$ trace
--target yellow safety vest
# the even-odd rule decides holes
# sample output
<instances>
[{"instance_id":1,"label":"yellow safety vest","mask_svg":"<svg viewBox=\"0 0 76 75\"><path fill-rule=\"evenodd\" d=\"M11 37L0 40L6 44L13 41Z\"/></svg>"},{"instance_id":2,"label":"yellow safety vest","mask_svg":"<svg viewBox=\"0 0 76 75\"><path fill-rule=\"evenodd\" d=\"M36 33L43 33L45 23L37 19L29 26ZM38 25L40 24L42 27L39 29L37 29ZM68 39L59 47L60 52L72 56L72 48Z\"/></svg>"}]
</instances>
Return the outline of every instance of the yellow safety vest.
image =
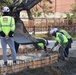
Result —
<instances>
[{"instance_id":1,"label":"yellow safety vest","mask_svg":"<svg viewBox=\"0 0 76 75\"><path fill-rule=\"evenodd\" d=\"M60 30L60 32L62 32L69 40L71 37L68 32L64 30Z\"/></svg>"},{"instance_id":2,"label":"yellow safety vest","mask_svg":"<svg viewBox=\"0 0 76 75\"><path fill-rule=\"evenodd\" d=\"M4 35L8 35L10 31L14 31L15 29L15 22L13 17L9 16L3 16L1 17L0 18L0 31L2 31L6 34Z\"/></svg>"},{"instance_id":3,"label":"yellow safety vest","mask_svg":"<svg viewBox=\"0 0 76 75\"><path fill-rule=\"evenodd\" d=\"M58 42L59 44L61 41L61 39L57 36L62 33L58 33L57 31L56 36L56 38L55 38ZM62 36L64 40L63 43L67 43L68 41L68 39L66 38L67 37L62 34Z\"/></svg>"},{"instance_id":4,"label":"yellow safety vest","mask_svg":"<svg viewBox=\"0 0 76 75\"><path fill-rule=\"evenodd\" d=\"M44 48L44 44L42 43L38 43L38 45L42 48Z\"/></svg>"}]
</instances>

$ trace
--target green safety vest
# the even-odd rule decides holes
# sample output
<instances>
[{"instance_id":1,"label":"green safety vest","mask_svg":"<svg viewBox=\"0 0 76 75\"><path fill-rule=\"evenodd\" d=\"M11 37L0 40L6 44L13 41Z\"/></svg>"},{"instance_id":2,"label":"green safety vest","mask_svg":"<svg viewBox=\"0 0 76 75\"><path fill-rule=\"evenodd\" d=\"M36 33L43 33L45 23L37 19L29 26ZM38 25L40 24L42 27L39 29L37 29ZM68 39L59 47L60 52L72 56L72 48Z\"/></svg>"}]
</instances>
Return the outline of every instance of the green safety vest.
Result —
<instances>
[{"instance_id":1,"label":"green safety vest","mask_svg":"<svg viewBox=\"0 0 76 75\"><path fill-rule=\"evenodd\" d=\"M57 39L55 40L59 42L57 43L61 43L61 39L57 36L62 33L58 33L57 31L56 35L55 39ZM68 39L66 38L67 37L62 34L62 36L64 40L63 43L67 43L68 41Z\"/></svg>"},{"instance_id":2,"label":"green safety vest","mask_svg":"<svg viewBox=\"0 0 76 75\"><path fill-rule=\"evenodd\" d=\"M15 29L15 21L13 17L7 16L3 16L1 17L0 18L0 31L2 31L6 34L4 35L8 35L10 31L14 31Z\"/></svg>"},{"instance_id":3,"label":"green safety vest","mask_svg":"<svg viewBox=\"0 0 76 75\"><path fill-rule=\"evenodd\" d=\"M44 48L44 44L42 43L38 43L38 45L42 48Z\"/></svg>"},{"instance_id":4,"label":"green safety vest","mask_svg":"<svg viewBox=\"0 0 76 75\"><path fill-rule=\"evenodd\" d=\"M44 38L38 37L34 37L40 42L42 42L37 44L42 48L44 48L44 47L46 40Z\"/></svg>"},{"instance_id":5,"label":"green safety vest","mask_svg":"<svg viewBox=\"0 0 76 75\"><path fill-rule=\"evenodd\" d=\"M71 37L68 33L68 32L64 30L60 30L60 32L62 32L69 40Z\"/></svg>"}]
</instances>

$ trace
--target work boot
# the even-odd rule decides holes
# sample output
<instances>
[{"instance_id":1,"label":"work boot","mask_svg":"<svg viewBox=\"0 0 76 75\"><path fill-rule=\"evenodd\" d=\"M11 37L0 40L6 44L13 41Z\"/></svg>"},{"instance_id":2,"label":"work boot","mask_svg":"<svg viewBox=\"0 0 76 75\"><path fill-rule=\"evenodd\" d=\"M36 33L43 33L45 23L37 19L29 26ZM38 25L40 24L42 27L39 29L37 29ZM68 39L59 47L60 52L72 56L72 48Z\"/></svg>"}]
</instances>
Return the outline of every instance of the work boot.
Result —
<instances>
[{"instance_id":1,"label":"work boot","mask_svg":"<svg viewBox=\"0 0 76 75\"><path fill-rule=\"evenodd\" d=\"M16 61L13 61L13 64L16 64Z\"/></svg>"}]
</instances>

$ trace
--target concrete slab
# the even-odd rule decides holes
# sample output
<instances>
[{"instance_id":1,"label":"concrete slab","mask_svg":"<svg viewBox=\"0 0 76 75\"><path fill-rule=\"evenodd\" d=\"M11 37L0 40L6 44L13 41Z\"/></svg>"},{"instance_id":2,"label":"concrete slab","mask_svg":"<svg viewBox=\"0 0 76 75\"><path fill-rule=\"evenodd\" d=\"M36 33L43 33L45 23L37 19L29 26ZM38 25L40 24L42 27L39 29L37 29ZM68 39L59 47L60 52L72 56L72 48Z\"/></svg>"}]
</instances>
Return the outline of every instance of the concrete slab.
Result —
<instances>
[{"instance_id":1,"label":"concrete slab","mask_svg":"<svg viewBox=\"0 0 76 75\"><path fill-rule=\"evenodd\" d=\"M29 61L39 59L43 58L42 57L43 53L36 53L38 54L34 53L29 53L29 54L18 56L16 58L18 64L20 60L21 61ZM12 58L11 57L7 57L8 61L8 64L12 63L13 63ZM4 63L3 59L1 60L0 61L0 65L1 67ZM9 63L9 62L10 62L11 63Z\"/></svg>"}]
</instances>

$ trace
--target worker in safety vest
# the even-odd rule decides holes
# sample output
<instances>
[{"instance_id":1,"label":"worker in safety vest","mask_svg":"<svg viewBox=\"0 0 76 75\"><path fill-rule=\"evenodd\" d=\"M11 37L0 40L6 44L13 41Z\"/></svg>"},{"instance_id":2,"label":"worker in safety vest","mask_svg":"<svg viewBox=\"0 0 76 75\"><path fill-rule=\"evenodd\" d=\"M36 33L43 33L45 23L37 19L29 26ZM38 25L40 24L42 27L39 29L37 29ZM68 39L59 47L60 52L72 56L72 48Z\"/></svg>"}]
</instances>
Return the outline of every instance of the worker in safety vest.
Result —
<instances>
[{"instance_id":1,"label":"worker in safety vest","mask_svg":"<svg viewBox=\"0 0 76 75\"><path fill-rule=\"evenodd\" d=\"M48 40L43 39L45 38L35 37L38 42L39 43L33 43L33 47L34 45L35 49L40 50L44 50L46 53L47 51ZM19 44L15 42L15 47L16 53L18 53L19 45ZM10 56L10 55L9 54L9 56Z\"/></svg>"},{"instance_id":2,"label":"worker in safety vest","mask_svg":"<svg viewBox=\"0 0 76 75\"><path fill-rule=\"evenodd\" d=\"M5 6L7 7L3 7L2 12L3 12L3 16L0 17L0 28L1 42L3 54L4 64L7 65L7 60L6 49L7 47L6 48L7 44L8 44L11 50L12 57L13 61L13 63L16 63L16 54L14 44L13 35L14 37L15 24L14 18L8 15L10 11L9 7Z\"/></svg>"},{"instance_id":3,"label":"worker in safety vest","mask_svg":"<svg viewBox=\"0 0 76 75\"><path fill-rule=\"evenodd\" d=\"M56 42L55 45L56 47L59 43L60 49L59 47L59 52L60 54L59 59L64 60L65 60L65 55L64 54L66 46L67 46L68 40L66 37L66 36L59 32L55 32L54 30L50 30L50 34L55 37Z\"/></svg>"},{"instance_id":4,"label":"worker in safety vest","mask_svg":"<svg viewBox=\"0 0 76 75\"><path fill-rule=\"evenodd\" d=\"M36 39L36 41L37 39L39 43L37 43L33 44L37 50L42 50L43 49L46 53L47 49L48 41L43 38L39 37L35 37Z\"/></svg>"},{"instance_id":5,"label":"worker in safety vest","mask_svg":"<svg viewBox=\"0 0 76 75\"><path fill-rule=\"evenodd\" d=\"M73 41L71 36L67 31L62 29L54 28L55 33L56 32L60 32L66 36L68 40L68 43L65 49L66 54L65 52L64 55L65 53L65 57L68 57L69 53L69 49L71 48L71 45Z\"/></svg>"}]
</instances>

